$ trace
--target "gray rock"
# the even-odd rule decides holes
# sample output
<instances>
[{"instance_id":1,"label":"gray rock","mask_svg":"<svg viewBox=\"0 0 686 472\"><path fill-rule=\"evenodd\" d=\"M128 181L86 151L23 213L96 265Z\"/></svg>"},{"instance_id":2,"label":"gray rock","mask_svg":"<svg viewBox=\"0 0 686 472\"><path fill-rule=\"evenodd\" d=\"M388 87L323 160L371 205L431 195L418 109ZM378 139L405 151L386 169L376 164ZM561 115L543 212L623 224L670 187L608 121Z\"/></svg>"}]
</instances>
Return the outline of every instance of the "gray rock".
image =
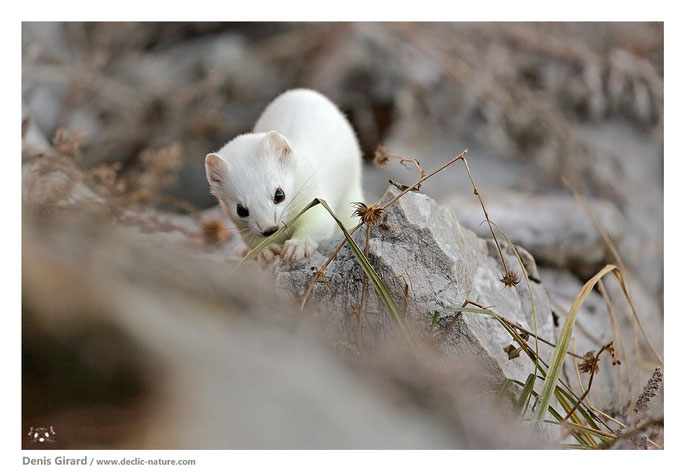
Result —
<instances>
[{"instance_id":1,"label":"gray rock","mask_svg":"<svg viewBox=\"0 0 686 472\"><path fill-rule=\"evenodd\" d=\"M399 306L403 306L404 282L408 287L406 321L417 331L428 332L436 310L461 306L467 299L489 307L501 315L533 332L530 297L526 281L522 280L516 287L504 287L500 280L503 269L493 242L480 238L460 225L449 210L440 208L430 197L411 191L389 207L385 222L388 228L372 227L369 243L369 259L379 275L395 292ZM523 381L534 368L526 355L509 360L503 349L514 342L506 331L495 319L482 314L464 313L456 322L443 344L445 354L466 360L480 360L490 375L484 376L491 382L498 382L507 377ZM339 339L342 331L351 345L356 342L357 321L351 306L360 302L362 273L347 245L328 267L325 276L331 288L330 294L324 284L316 284L308 302L320 309ZM340 242L340 236L323 242L318 252L305 261L276 265L277 288L286 298L302 297L312 278L312 266L321 267ZM370 286L366 298L362 318L362 346L368 346L389 335L397 324L386 311L381 301ZM531 280L539 336L553 338L553 325L548 297L542 285ZM453 318L454 313L444 313L438 317L435 335L438 340ZM509 268L521 274L517 260L507 247L502 247ZM529 268L529 273L538 274L533 259L525 250L518 249ZM353 235L358 245L364 248L366 232L362 229ZM380 202L386 202L399 192L391 186ZM549 358L552 352L546 345L540 345L542 358Z\"/></svg>"},{"instance_id":2,"label":"gray rock","mask_svg":"<svg viewBox=\"0 0 686 472\"><path fill-rule=\"evenodd\" d=\"M525 246L539 262L563 268L573 267L586 274L595 272L594 267L605 262L606 248L600 235L593 225L582 205L571 196L560 196L538 195L507 191L503 191L483 196L490 219L498 224L513 242ZM442 202L452 209L463 224L483 237L490 235L488 226L483 222L485 218L479 202L477 198L451 197ZM620 240L623 228L623 218L615 205L608 201L596 199L589 199L589 204L594 215L613 241Z\"/></svg>"},{"instance_id":3,"label":"gray rock","mask_svg":"<svg viewBox=\"0 0 686 472\"><path fill-rule=\"evenodd\" d=\"M22 103L22 149L24 152L37 154L49 151L51 147L47 139L35 123L30 114L26 104Z\"/></svg>"}]
</instances>

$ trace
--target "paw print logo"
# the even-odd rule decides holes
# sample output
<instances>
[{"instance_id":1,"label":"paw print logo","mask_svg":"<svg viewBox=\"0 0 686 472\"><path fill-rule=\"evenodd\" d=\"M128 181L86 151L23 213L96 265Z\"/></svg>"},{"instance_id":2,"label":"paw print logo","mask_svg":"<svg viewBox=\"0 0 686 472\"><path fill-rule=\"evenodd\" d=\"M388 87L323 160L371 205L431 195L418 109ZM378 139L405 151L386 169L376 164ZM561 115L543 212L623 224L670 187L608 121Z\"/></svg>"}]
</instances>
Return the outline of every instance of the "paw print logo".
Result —
<instances>
[{"instance_id":1,"label":"paw print logo","mask_svg":"<svg viewBox=\"0 0 686 472\"><path fill-rule=\"evenodd\" d=\"M52 426L48 428L42 427L36 427L38 428L31 427L28 434L30 442L39 444L44 443L55 444L57 441L53 438L55 438L56 434Z\"/></svg>"}]
</instances>

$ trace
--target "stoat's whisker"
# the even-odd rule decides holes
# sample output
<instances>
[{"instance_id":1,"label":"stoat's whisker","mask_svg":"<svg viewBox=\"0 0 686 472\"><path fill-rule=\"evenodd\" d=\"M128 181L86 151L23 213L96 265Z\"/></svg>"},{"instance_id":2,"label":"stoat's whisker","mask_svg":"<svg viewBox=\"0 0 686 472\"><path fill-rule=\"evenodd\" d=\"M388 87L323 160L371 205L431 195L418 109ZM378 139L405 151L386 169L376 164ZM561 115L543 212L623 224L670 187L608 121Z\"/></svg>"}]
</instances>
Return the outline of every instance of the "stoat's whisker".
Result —
<instances>
[{"instance_id":1,"label":"stoat's whisker","mask_svg":"<svg viewBox=\"0 0 686 472\"><path fill-rule=\"evenodd\" d=\"M284 210L284 212L290 209L294 205L300 202L299 198L304 196L304 191L309 188L317 182L314 181L310 182L310 181L314 175L314 173L309 176L301 186Z\"/></svg>"}]
</instances>

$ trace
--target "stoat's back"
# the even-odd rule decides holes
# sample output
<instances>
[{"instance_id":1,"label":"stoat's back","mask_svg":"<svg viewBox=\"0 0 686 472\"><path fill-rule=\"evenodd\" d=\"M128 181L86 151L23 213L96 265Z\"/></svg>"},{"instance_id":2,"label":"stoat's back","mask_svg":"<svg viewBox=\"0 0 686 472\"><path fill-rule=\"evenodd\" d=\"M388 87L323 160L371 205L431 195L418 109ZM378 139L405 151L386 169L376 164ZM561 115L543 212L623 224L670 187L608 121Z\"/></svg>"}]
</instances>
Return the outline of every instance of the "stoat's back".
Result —
<instances>
[{"instance_id":1,"label":"stoat's back","mask_svg":"<svg viewBox=\"0 0 686 472\"><path fill-rule=\"evenodd\" d=\"M272 101L259 118L254 128L255 133L274 130L284 135L295 148L299 156L308 160L313 168L317 169L319 180L326 183L329 190L336 192L342 191L349 182L360 182L361 152L353 129L343 114L329 99L317 92L305 89L294 89L284 93Z\"/></svg>"}]
</instances>

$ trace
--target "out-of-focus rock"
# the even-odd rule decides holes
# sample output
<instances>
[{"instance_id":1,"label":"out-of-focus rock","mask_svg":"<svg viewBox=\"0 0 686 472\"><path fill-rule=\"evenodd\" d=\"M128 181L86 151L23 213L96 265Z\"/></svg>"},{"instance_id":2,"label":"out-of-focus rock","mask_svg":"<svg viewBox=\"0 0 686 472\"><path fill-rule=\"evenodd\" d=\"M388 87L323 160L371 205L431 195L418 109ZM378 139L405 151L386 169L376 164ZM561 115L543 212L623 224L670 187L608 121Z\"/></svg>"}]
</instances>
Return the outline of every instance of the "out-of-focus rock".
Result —
<instances>
[{"instance_id":1,"label":"out-of-focus rock","mask_svg":"<svg viewBox=\"0 0 686 472\"><path fill-rule=\"evenodd\" d=\"M389 207L384 221L387 228L375 227L371 230L369 242L369 258L378 274L395 292L398 305L402 307L406 282L408 290L406 321L417 332L428 332L436 310L461 306L467 300L492 307L494 311L534 332L529 291L524 280L514 287L505 287L499 280L503 274L503 268L493 242L478 237L471 231L462 227L449 210L440 208L432 199L422 193L410 192ZM504 349L514 342L505 329L493 318L482 314L462 313L443 343L446 353L464 359L477 358L486 364L489 381L498 382L506 378L525 379L532 370L532 363L525 355L510 360ZM316 285L307 303L314 303L337 331L344 333L350 345L356 343L357 322L351 306L359 304L362 284L362 271L346 246L328 267L325 276L332 292L323 284ZM288 298L302 297L313 276L312 266L321 267L340 241L341 236L321 243L319 250L308 260L276 266L277 288ZM373 344L394 330L396 323L370 286L362 312L361 346ZM553 337L553 323L549 301L545 289L538 282L531 280L538 332L544 339ZM454 313L442 313L437 320L437 331L439 339L453 318ZM515 271L522 277L516 258L508 248L503 246L508 268ZM531 275L537 274L533 258L524 249L519 249ZM354 236L358 245L364 248L366 232L361 228ZM380 202L387 202L400 192L391 186ZM542 344L541 355L547 358L552 351Z\"/></svg>"},{"instance_id":2,"label":"out-of-focus rock","mask_svg":"<svg viewBox=\"0 0 686 472\"><path fill-rule=\"evenodd\" d=\"M489 218L501 228L515 244L523 245L541 263L558 267L576 269L585 276L591 276L606 259L607 249L602 239L582 205L571 196L534 195L516 192L502 191L483 195ZM453 210L461 222L467 227L483 237L490 235L481 206L477 198L473 196L471 198L459 197L449 197L443 203ZM619 240L623 230L623 218L615 205L608 201L596 199L589 199L589 205L595 217L614 241Z\"/></svg>"},{"instance_id":3,"label":"out-of-focus rock","mask_svg":"<svg viewBox=\"0 0 686 472\"><path fill-rule=\"evenodd\" d=\"M92 219L77 212L68 219L35 218L30 211L23 223L23 279L25 386L24 420L28 424L59 424L60 448L240 449L245 448L289 449L488 448L547 447L547 441L482 396L473 396L464 366L442 362L426 350L424 361L389 342L373 360L336 353L318 335L319 327L273 294L272 280L250 266L232 275L233 265L210 253L188 250L188 246L154 232L142 234L131 227L124 229L110 226L105 219Z\"/></svg>"},{"instance_id":4,"label":"out-of-focus rock","mask_svg":"<svg viewBox=\"0 0 686 472\"><path fill-rule=\"evenodd\" d=\"M44 153L51 149L49 142L32 119L26 105L23 105L22 116L22 151L31 154L37 154Z\"/></svg>"},{"instance_id":5,"label":"out-of-focus rock","mask_svg":"<svg viewBox=\"0 0 686 472\"><path fill-rule=\"evenodd\" d=\"M622 213L626 230L621 240L616 242L617 248L628 267L658 302L662 303L664 252L663 237L664 215L663 203L664 197L663 183L664 171L662 137L629 131L619 123L611 122L582 128L580 134L586 142L594 148L592 156L586 160L587 170L587 178L596 190L596 194L614 202Z\"/></svg>"}]
</instances>

